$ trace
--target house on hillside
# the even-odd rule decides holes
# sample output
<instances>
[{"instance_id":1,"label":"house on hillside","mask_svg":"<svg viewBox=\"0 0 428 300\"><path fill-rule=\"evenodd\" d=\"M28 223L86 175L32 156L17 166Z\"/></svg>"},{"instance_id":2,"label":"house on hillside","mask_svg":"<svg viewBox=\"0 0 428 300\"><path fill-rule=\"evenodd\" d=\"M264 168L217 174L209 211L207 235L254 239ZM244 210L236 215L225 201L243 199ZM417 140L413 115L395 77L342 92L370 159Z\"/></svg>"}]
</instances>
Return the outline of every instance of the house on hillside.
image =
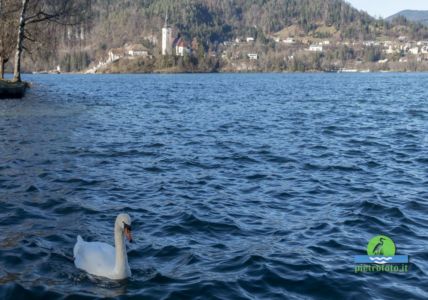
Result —
<instances>
[{"instance_id":1,"label":"house on hillside","mask_svg":"<svg viewBox=\"0 0 428 300\"><path fill-rule=\"evenodd\" d=\"M187 46L187 43L182 39L176 46L176 55L180 56L184 56L185 53L189 53L189 50Z\"/></svg>"},{"instance_id":2,"label":"house on hillside","mask_svg":"<svg viewBox=\"0 0 428 300\"><path fill-rule=\"evenodd\" d=\"M254 40L254 37L247 37L246 39L247 43L254 42L255 38Z\"/></svg>"},{"instance_id":3,"label":"house on hillside","mask_svg":"<svg viewBox=\"0 0 428 300\"><path fill-rule=\"evenodd\" d=\"M409 53L416 55L419 54L419 48L417 47L413 47L409 49Z\"/></svg>"},{"instance_id":4,"label":"house on hillside","mask_svg":"<svg viewBox=\"0 0 428 300\"><path fill-rule=\"evenodd\" d=\"M312 46L311 44L308 50L312 52L322 52L323 50L323 46L321 45L312 44Z\"/></svg>"},{"instance_id":5,"label":"house on hillside","mask_svg":"<svg viewBox=\"0 0 428 300\"><path fill-rule=\"evenodd\" d=\"M295 43L295 39L290 37L289 37L285 39L284 38L283 43L288 44L293 44Z\"/></svg>"},{"instance_id":6,"label":"house on hillside","mask_svg":"<svg viewBox=\"0 0 428 300\"><path fill-rule=\"evenodd\" d=\"M184 56L186 52L187 54L189 51L186 41L179 35L174 41L173 43L173 47L175 50L175 55L180 56Z\"/></svg>"},{"instance_id":7,"label":"house on hillside","mask_svg":"<svg viewBox=\"0 0 428 300\"><path fill-rule=\"evenodd\" d=\"M135 44L127 47L127 52L128 56L133 57L147 57L149 54L148 50L142 45L140 44Z\"/></svg>"},{"instance_id":8,"label":"house on hillside","mask_svg":"<svg viewBox=\"0 0 428 300\"><path fill-rule=\"evenodd\" d=\"M250 60L258 60L258 54L256 53L248 53L247 56Z\"/></svg>"}]
</instances>

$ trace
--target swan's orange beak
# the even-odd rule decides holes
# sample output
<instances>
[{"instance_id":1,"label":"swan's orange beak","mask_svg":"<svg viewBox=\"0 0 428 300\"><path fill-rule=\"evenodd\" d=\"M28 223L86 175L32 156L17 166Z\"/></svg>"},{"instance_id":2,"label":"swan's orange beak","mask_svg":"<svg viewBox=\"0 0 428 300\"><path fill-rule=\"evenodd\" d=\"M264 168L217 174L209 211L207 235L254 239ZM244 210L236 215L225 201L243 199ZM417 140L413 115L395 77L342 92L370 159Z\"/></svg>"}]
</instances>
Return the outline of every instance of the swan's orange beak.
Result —
<instances>
[{"instance_id":1,"label":"swan's orange beak","mask_svg":"<svg viewBox=\"0 0 428 300\"><path fill-rule=\"evenodd\" d=\"M126 237L131 244L133 240L132 238L132 234L130 229L129 228L125 228L124 231Z\"/></svg>"}]
</instances>

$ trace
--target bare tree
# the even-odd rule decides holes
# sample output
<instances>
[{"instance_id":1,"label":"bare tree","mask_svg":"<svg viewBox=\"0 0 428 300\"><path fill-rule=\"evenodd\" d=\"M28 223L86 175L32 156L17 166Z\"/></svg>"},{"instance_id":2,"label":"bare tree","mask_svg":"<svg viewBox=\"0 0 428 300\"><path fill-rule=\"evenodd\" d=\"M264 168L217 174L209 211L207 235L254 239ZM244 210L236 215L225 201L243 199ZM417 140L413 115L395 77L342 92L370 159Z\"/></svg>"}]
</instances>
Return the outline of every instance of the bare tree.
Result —
<instances>
[{"instance_id":1,"label":"bare tree","mask_svg":"<svg viewBox=\"0 0 428 300\"><path fill-rule=\"evenodd\" d=\"M90 6L91 0L21 0L19 19L18 34L16 45L14 73L14 81L21 82L21 58L24 49L28 49L25 46L25 42L35 42L35 38L30 33L30 29L31 27L41 23L57 24L62 25L76 25L80 23L83 18L87 15L87 10Z\"/></svg>"},{"instance_id":2,"label":"bare tree","mask_svg":"<svg viewBox=\"0 0 428 300\"><path fill-rule=\"evenodd\" d=\"M0 0L0 80L4 78L4 66L9 60L15 47L14 43L15 37L14 30L11 29L16 27L16 11L17 13L15 2L12 0Z\"/></svg>"}]
</instances>

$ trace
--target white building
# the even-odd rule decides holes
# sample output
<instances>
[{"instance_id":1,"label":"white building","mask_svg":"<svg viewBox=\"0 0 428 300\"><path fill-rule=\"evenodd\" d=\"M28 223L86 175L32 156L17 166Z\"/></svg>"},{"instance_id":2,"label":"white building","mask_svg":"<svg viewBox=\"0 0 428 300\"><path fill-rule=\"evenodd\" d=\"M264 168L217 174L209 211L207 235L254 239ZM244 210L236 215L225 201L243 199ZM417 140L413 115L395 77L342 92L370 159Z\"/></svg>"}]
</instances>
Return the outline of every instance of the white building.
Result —
<instances>
[{"instance_id":1,"label":"white building","mask_svg":"<svg viewBox=\"0 0 428 300\"><path fill-rule=\"evenodd\" d=\"M323 50L323 49L322 45L318 45L315 44L311 45L310 44L309 51L314 52L322 52Z\"/></svg>"},{"instance_id":2,"label":"white building","mask_svg":"<svg viewBox=\"0 0 428 300\"><path fill-rule=\"evenodd\" d=\"M252 42L254 42L255 39L252 37L247 37L246 39L247 43Z\"/></svg>"},{"instance_id":3,"label":"white building","mask_svg":"<svg viewBox=\"0 0 428 300\"><path fill-rule=\"evenodd\" d=\"M258 54L256 53L248 53L247 55L250 60L258 60Z\"/></svg>"},{"instance_id":4,"label":"white building","mask_svg":"<svg viewBox=\"0 0 428 300\"><path fill-rule=\"evenodd\" d=\"M179 56L183 56L188 52L188 48L186 47L186 43L184 39L180 38L179 38L176 43L175 47L176 51L176 55Z\"/></svg>"},{"instance_id":5,"label":"white building","mask_svg":"<svg viewBox=\"0 0 428 300\"><path fill-rule=\"evenodd\" d=\"M285 39L284 38L283 43L288 44L294 44L295 42L294 38L291 38L289 37Z\"/></svg>"},{"instance_id":6,"label":"white building","mask_svg":"<svg viewBox=\"0 0 428 300\"><path fill-rule=\"evenodd\" d=\"M386 49L385 53L387 54L391 54L398 53L401 52L393 46L392 45L388 45L390 46Z\"/></svg>"},{"instance_id":7,"label":"white building","mask_svg":"<svg viewBox=\"0 0 428 300\"><path fill-rule=\"evenodd\" d=\"M148 51L144 50L129 50L128 53L128 55L132 57L143 56L148 56Z\"/></svg>"},{"instance_id":8,"label":"white building","mask_svg":"<svg viewBox=\"0 0 428 300\"><path fill-rule=\"evenodd\" d=\"M127 54L132 57L136 57L143 56L145 57L149 55L148 51L144 46L139 44L137 44L129 46L127 50L128 50Z\"/></svg>"},{"instance_id":9,"label":"white building","mask_svg":"<svg viewBox=\"0 0 428 300\"><path fill-rule=\"evenodd\" d=\"M421 53L424 54L428 54L428 46L423 46L421 49Z\"/></svg>"},{"instance_id":10,"label":"white building","mask_svg":"<svg viewBox=\"0 0 428 300\"><path fill-rule=\"evenodd\" d=\"M168 20L168 15L166 15L164 27L162 29L162 55L171 55L172 53L172 41L173 43L172 34L172 28L168 26L167 22Z\"/></svg>"},{"instance_id":11,"label":"white building","mask_svg":"<svg viewBox=\"0 0 428 300\"><path fill-rule=\"evenodd\" d=\"M414 47L409 49L409 53L416 55L419 53L419 48L418 47Z\"/></svg>"}]
</instances>

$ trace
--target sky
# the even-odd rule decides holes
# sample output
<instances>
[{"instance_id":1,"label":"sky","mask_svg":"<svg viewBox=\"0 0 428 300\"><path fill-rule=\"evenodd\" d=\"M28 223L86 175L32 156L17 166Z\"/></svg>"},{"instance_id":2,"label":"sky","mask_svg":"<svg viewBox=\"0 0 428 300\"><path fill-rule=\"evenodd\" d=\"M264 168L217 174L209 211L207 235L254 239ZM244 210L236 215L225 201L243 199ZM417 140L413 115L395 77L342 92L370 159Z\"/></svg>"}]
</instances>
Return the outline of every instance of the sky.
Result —
<instances>
[{"instance_id":1,"label":"sky","mask_svg":"<svg viewBox=\"0 0 428 300\"><path fill-rule=\"evenodd\" d=\"M350 3L355 7L361 10L367 11L371 15L373 16L386 18L402 10L408 9L421 10L428 10L428 0L345 0Z\"/></svg>"}]
</instances>

